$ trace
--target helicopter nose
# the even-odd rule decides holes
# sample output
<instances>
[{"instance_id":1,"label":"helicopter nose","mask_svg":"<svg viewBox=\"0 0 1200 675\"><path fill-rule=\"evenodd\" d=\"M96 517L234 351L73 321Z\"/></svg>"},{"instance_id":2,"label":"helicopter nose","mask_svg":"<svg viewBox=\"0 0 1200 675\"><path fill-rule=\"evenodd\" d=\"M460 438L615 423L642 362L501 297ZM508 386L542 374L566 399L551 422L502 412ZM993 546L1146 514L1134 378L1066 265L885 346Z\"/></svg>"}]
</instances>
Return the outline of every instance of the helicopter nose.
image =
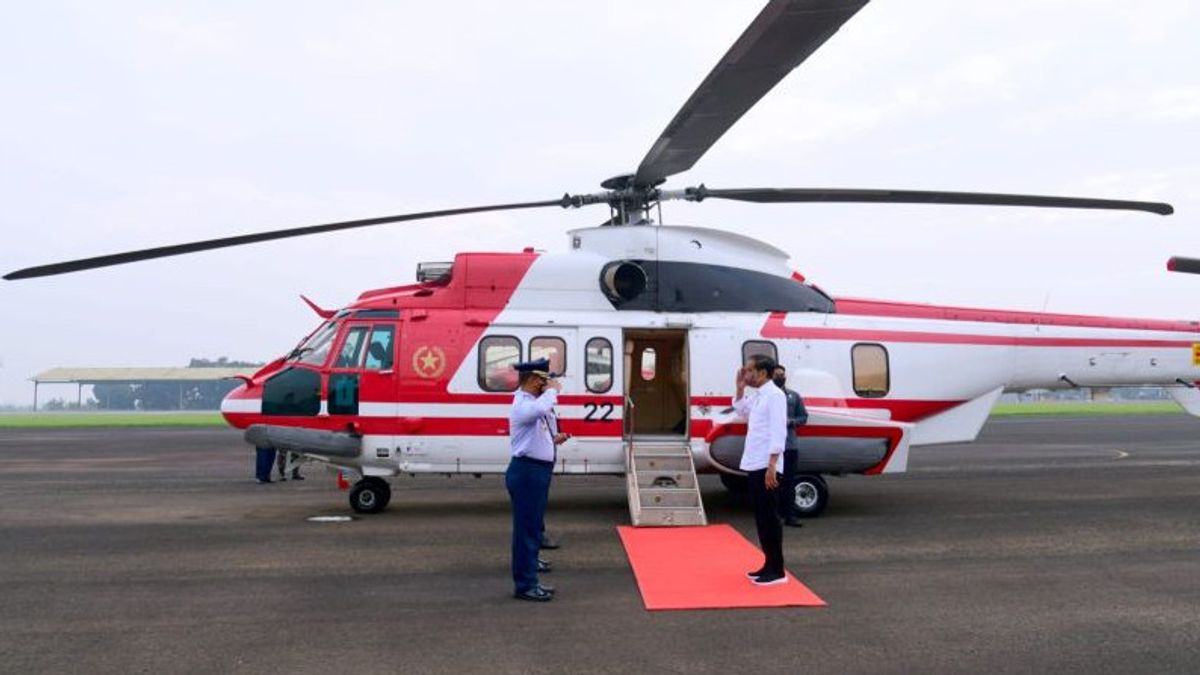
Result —
<instances>
[{"instance_id":1,"label":"helicopter nose","mask_svg":"<svg viewBox=\"0 0 1200 675\"><path fill-rule=\"evenodd\" d=\"M247 379L240 385L229 392L221 402L220 411L227 423L236 428L244 428L253 422L253 418L261 414L262 404L259 394L259 388L252 386L253 382Z\"/></svg>"}]
</instances>

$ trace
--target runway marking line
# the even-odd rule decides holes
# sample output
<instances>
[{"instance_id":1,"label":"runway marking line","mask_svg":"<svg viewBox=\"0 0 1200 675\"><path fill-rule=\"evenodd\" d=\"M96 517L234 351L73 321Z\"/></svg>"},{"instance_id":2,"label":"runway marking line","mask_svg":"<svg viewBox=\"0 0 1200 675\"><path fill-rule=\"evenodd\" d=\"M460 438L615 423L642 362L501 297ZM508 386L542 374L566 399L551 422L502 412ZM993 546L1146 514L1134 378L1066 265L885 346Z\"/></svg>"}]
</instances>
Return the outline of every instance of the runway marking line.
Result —
<instances>
[{"instance_id":1,"label":"runway marking line","mask_svg":"<svg viewBox=\"0 0 1200 675\"><path fill-rule=\"evenodd\" d=\"M628 556L646 609L653 611L665 610L780 607L821 607L827 604L789 572L786 583L772 586L755 586L745 574L763 563L763 553L726 523L701 527L618 527L618 533Z\"/></svg>"}]
</instances>

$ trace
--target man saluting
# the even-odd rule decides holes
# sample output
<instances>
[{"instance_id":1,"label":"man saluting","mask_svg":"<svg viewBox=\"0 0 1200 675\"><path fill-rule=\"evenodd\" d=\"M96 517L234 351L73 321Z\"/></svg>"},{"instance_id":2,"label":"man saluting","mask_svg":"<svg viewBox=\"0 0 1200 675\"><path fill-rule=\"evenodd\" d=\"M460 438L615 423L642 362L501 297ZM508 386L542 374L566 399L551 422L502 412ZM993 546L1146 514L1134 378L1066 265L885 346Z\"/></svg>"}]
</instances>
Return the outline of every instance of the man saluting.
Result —
<instances>
[{"instance_id":1,"label":"man saluting","mask_svg":"<svg viewBox=\"0 0 1200 675\"><path fill-rule=\"evenodd\" d=\"M512 505L513 519L512 552L512 573L515 586L514 598L545 603L553 598L554 588L540 584L537 574L539 570L538 556L550 483L556 458L556 446L566 441L570 435L558 432L552 411L562 386L549 371L550 361L544 358L514 365L519 374L519 388L515 395L509 421L512 457L506 473L506 485Z\"/></svg>"},{"instance_id":2,"label":"man saluting","mask_svg":"<svg viewBox=\"0 0 1200 675\"><path fill-rule=\"evenodd\" d=\"M764 566L747 574L756 585L772 585L787 582L782 551L782 531L778 502L779 473L783 472L783 455L787 433L786 394L770 380L776 365L774 359L759 354L749 358L737 375L734 405L738 415L747 419L748 425L740 468L748 474L749 489L753 502L758 536L765 558Z\"/></svg>"}]
</instances>

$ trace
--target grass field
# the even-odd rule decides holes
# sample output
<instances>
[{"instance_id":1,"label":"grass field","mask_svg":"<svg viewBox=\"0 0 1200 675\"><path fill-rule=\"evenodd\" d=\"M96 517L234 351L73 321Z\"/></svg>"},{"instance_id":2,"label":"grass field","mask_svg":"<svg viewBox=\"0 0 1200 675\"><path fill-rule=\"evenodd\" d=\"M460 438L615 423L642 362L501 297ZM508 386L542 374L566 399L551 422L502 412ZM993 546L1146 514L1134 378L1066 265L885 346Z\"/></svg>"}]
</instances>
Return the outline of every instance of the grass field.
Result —
<instances>
[{"instance_id":1,"label":"grass field","mask_svg":"<svg viewBox=\"0 0 1200 675\"><path fill-rule=\"evenodd\" d=\"M1033 415L1132 415L1157 414L1186 414L1174 401L1118 402L1062 402L1048 401L1046 402L1006 404L997 405L992 412L992 416Z\"/></svg>"},{"instance_id":2,"label":"grass field","mask_svg":"<svg viewBox=\"0 0 1200 675\"><path fill-rule=\"evenodd\" d=\"M82 427L187 427L220 426L226 424L218 412L172 412L56 413L8 413L0 414L0 428L59 428Z\"/></svg>"},{"instance_id":3,"label":"grass field","mask_svg":"<svg viewBox=\"0 0 1200 675\"><path fill-rule=\"evenodd\" d=\"M130 412L92 413L0 413L0 428L136 427L195 427L224 426L225 422L218 412ZM998 405L992 412L992 416L1043 415L1072 415L1077 416L1104 415L1184 414L1180 407L1169 401L1111 403L1103 402L1043 402Z\"/></svg>"}]
</instances>

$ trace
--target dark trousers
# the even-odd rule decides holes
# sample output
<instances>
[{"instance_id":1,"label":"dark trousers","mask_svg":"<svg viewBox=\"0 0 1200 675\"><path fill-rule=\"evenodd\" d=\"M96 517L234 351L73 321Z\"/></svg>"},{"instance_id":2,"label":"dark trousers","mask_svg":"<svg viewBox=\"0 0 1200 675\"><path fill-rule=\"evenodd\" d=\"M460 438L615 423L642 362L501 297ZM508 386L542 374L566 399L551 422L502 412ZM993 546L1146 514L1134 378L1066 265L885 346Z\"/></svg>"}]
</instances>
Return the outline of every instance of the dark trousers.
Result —
<instances>
[{"instance_id":1,"label":"dark trousers","mask_svg":"<svg viewBox=\"0 0 1200 675\"><path fill-rule=\"evenodd\" d=\"M749 491L754 508L757 532L761 548L765 556L764 573L784 575L784 562L782 548L782 524L780 519L778 502L779 488L767 490L765 484L766 468L748 473Z\"/></svg>"},{"instance_id":2,"label":"dark trousers","mask_svg":"<svg viewBox=\"0 0 1200 675\"><path fill-rule=\"evenodd\" d=\"M276 463L276 467L281 479L285 480L289 477L286 474L286 467L290 452L278 452L278 457ZM292 469L291 478L295 479L300 477L300 472L299 463Z\"/></svg>"},{"instance_id":3,"label":"dark trousers","mask_svg":"<svg viewBox=\"0 0 1200 675\"><path fill-rule=\"evenodd\" d=\"M795 498L797 478L798 449L791 449L783 451L784 470L780 482L778 500L780 517L786 520L795 517Z\"/></svg>"},{"instance_id":4,"label":"dark trousers","mask_svg":"<svg viewBox=\"0 0 1200 675\"><path fill-rule=\"evenodd\" d=\"M512 545L512 572L516 594L529 591L538 585L537 564L548 494L554 463L522 458L513 458L506 472L506 485L512 505L513 524Z\"/></svg>"},{"instance_id":5,"label":"dark trousers","mask_svg":"<svg viewBox=\"0 0 1200 675\"><path fill-rule=\"evenodd\" d=\"M270 481L273 468L275 464L276 450L270 447L258 447L256 450L256 478L261 481Z\"/></svg>"}]
</instances>

